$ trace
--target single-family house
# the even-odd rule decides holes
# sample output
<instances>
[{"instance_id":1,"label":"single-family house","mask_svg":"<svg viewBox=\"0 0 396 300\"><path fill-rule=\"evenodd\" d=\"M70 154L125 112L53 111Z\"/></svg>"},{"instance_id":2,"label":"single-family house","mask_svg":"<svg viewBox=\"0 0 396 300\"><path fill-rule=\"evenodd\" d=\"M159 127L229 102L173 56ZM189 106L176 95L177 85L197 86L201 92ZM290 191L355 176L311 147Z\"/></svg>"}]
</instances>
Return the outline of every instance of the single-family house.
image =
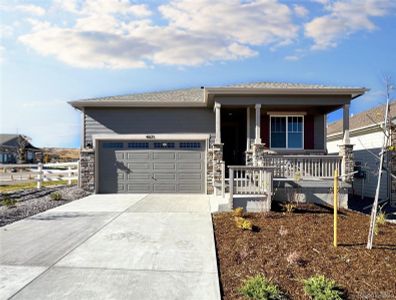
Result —
<instances>
[{"instance_id":1,"label":"single-family house","mask_svg":"<svg viewBox=\"0 0 396 300\"><path fill-rule=\"evenodd\" d=\"M352 189L352 193L361 197L374 198L377 185L379 162L379 155L384 142L384 129L385 105L381 105L354 115L350 119L350 143L353 144L353 157L355 164L355 170L360 172L355 174ZM391 174L396 172L396 166L392 166L392 163L396 163L394 159L392 159L395 155L394 151L388 151L385 155L385 164L388 168L383 170L379 196L380 200L386 200L390 199L392 204L396 207L396 181L392 179ZM327 132L327 148L329 153L338 153L338 145L342 143L342 122L338 121L328 125ZM395 126L396 124L396 102L391 102L389 106L389 115L390 125L385 131L391 137L389 142L391 146L396 144Z\"/></svg>"},{"instance_id":2,"label":"single-family house","mask_svg":"<svg viewBox=\"0 0 396 300\"><path fill-rule=\"evenodd\" d=\"M216 87L206 87L134 94L70 101L71 105L82 112L81 157L81 184L83 188L99 193L217 193L218 190L249 194L260 188L262 178L253 172L264 167L271 171L273 182L272 193L277 194L288 186L296 186L317 189L310 197L306 192L306 200L330 195L331 179L336 168L343 174L349 174L353 165L350 154L352 150L348 140L341 146L338 155L328 155L326 140L326 115L342 107L344 113L342 131L346 132L349 128L349 107L352 100L365 93L366 89L359 87L340 87L304 84L259 82L255 83ZM349 187L350 175L343 176L345 190ZM297 174L302 180L295 180Z\"/></svg>"},{"instance_id":3,"label":"single-family house","mask_svg":"<svg viewBox=\"0 0 396 300\"><path fill-rule=\"evenodd\" d=\"M16 134L0 134L0 163L4 164L17 163L18 161L18 149L21 149L23 152L24 162L31 163L35 162L36 153L41 152L41 150L31 144L28 137L24 135Z\"/></svg>"}]
</instances>

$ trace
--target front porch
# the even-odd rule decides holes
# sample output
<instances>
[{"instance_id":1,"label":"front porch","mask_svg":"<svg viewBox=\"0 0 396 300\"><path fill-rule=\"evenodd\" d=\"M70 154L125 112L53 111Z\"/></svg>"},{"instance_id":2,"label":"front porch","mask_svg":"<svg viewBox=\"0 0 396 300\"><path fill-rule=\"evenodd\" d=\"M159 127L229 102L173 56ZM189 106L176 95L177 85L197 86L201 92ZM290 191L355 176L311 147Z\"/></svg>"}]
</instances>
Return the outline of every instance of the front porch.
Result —
<instances>
[{"instance_id":1,"label":"front porch","mask_svg":"<svg viewBox=\"0 0 396 300\"><path fill-rule=\"evenodd\" d=\"M249 210L270 210L272 200L290 201L288 194L292 193L303 202L310 202L331 204L333 178L336 168L341 177L340 202L341 207L347 207L348 191L353 177L349 174L353 172L352 147L349 142L349 106L350 98L341 100L337 97L321 102L315 102L300 98L293 102L282 99L276 103L273 98L266 100L248 97L244 102L221 98L214 102L214 107L216 119L216 130L214 142L210 150L214 158L213 163L213 189L215 194L229 199L228 210L242 205ZM344 142L340 147L339 155L328 155L326 147L326 114L343 107L343 120Z\"/></svg>"}]
</instances>

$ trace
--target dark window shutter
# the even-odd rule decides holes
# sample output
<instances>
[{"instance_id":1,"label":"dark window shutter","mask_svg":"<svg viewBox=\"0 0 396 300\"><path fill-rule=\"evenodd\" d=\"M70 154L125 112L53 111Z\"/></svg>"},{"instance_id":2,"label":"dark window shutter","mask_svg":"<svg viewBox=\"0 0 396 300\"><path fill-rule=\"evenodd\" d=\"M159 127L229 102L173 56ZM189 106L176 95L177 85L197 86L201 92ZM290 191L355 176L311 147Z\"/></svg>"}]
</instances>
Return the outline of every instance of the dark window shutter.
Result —
<instances>
[{"instance_id":1,"label":"dark window shutter","mask_svg":"<svg viewBox=\"0 0 396 300\"><path fill-rule=\"evenodd\" d=\"M304 149L314 149L314 116L312 115L306 115L304 118Z\"/></svg>"},{"instance_id":2,"label":"dark window shutter","mask_svg":"<svg viewBox=\"0 0 396 300\"><path fill-rule=\"evenodd\" d=\"M269 134L270 127L269 124L269 117L266 113L265 115L261 115L261 126L260 131L261 129L261 135L262 143L265 143L265 145L268 149L270 147Z\"/></svg>"}]
</instances>

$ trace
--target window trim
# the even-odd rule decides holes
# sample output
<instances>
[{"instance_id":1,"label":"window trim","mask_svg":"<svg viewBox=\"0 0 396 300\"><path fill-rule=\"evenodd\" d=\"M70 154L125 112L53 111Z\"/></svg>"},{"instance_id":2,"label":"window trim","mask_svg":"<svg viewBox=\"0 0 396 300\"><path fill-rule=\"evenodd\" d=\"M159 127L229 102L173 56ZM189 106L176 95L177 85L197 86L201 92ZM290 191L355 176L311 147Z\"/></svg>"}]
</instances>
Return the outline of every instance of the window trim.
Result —
<instances>
[{"instance_id":1,"label":"window trim","mask_svg":"<svg viewBox=\"0 0 396 300\"><path fill-rule=\"evenodd\" d=\"M305 149L304 140L305 124L304 115L300 114L284 114L280 115L276 114L272 114L271 116L270 114L269 127L269 143L270 141L269 149L272 150L303 150ZM272 147L272 142L271 138L272 134L271 123L272 125L271 119L274 117L285 117L286 119L286 147L284 148L278 148ZM288 118L291 117L301 117L302 119L302 147L298 148L289 148L288 145L288 132L289 134L288 125Z\"/></svg>"}]
</instances>

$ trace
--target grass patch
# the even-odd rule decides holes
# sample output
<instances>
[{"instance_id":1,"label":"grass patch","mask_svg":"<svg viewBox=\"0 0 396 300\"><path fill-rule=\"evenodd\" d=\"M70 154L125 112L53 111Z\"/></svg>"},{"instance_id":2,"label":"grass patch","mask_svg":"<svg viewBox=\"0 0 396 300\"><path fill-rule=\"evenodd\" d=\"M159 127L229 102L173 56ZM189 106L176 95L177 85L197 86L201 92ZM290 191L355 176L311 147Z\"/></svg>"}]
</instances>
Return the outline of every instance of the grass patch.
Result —
<instances>
[{"instance_id":1,"label":"grass patch","mask_svg":"<svg viewBox=\"0 0 396 300\"><path fill-rule=\"evenodd\" d=\"M1 204L4 206L9 207L7 208L14 207L16 205L17 201L15 199L5 198L5 199L1 201Z\"/></svg>"},{"instance_id":2,"label":"grass patch","mask_svg":"<svg viewBox=\"0 0 396 300\"><path fill-rule=\"evenodd\" d=\"M33 189L37 187L37 182L31 182L27 183L18 183L10 185L4 185L0 186L0 192L10 192L20 190L29 189ZM44 182L42 183L42 187L47 187L61 185L67 185L68 181L66 180L63 180L59 181L52 181ZM72 184L77 184L77 180L72 180Z\"/></svg>"}]
</instances>

